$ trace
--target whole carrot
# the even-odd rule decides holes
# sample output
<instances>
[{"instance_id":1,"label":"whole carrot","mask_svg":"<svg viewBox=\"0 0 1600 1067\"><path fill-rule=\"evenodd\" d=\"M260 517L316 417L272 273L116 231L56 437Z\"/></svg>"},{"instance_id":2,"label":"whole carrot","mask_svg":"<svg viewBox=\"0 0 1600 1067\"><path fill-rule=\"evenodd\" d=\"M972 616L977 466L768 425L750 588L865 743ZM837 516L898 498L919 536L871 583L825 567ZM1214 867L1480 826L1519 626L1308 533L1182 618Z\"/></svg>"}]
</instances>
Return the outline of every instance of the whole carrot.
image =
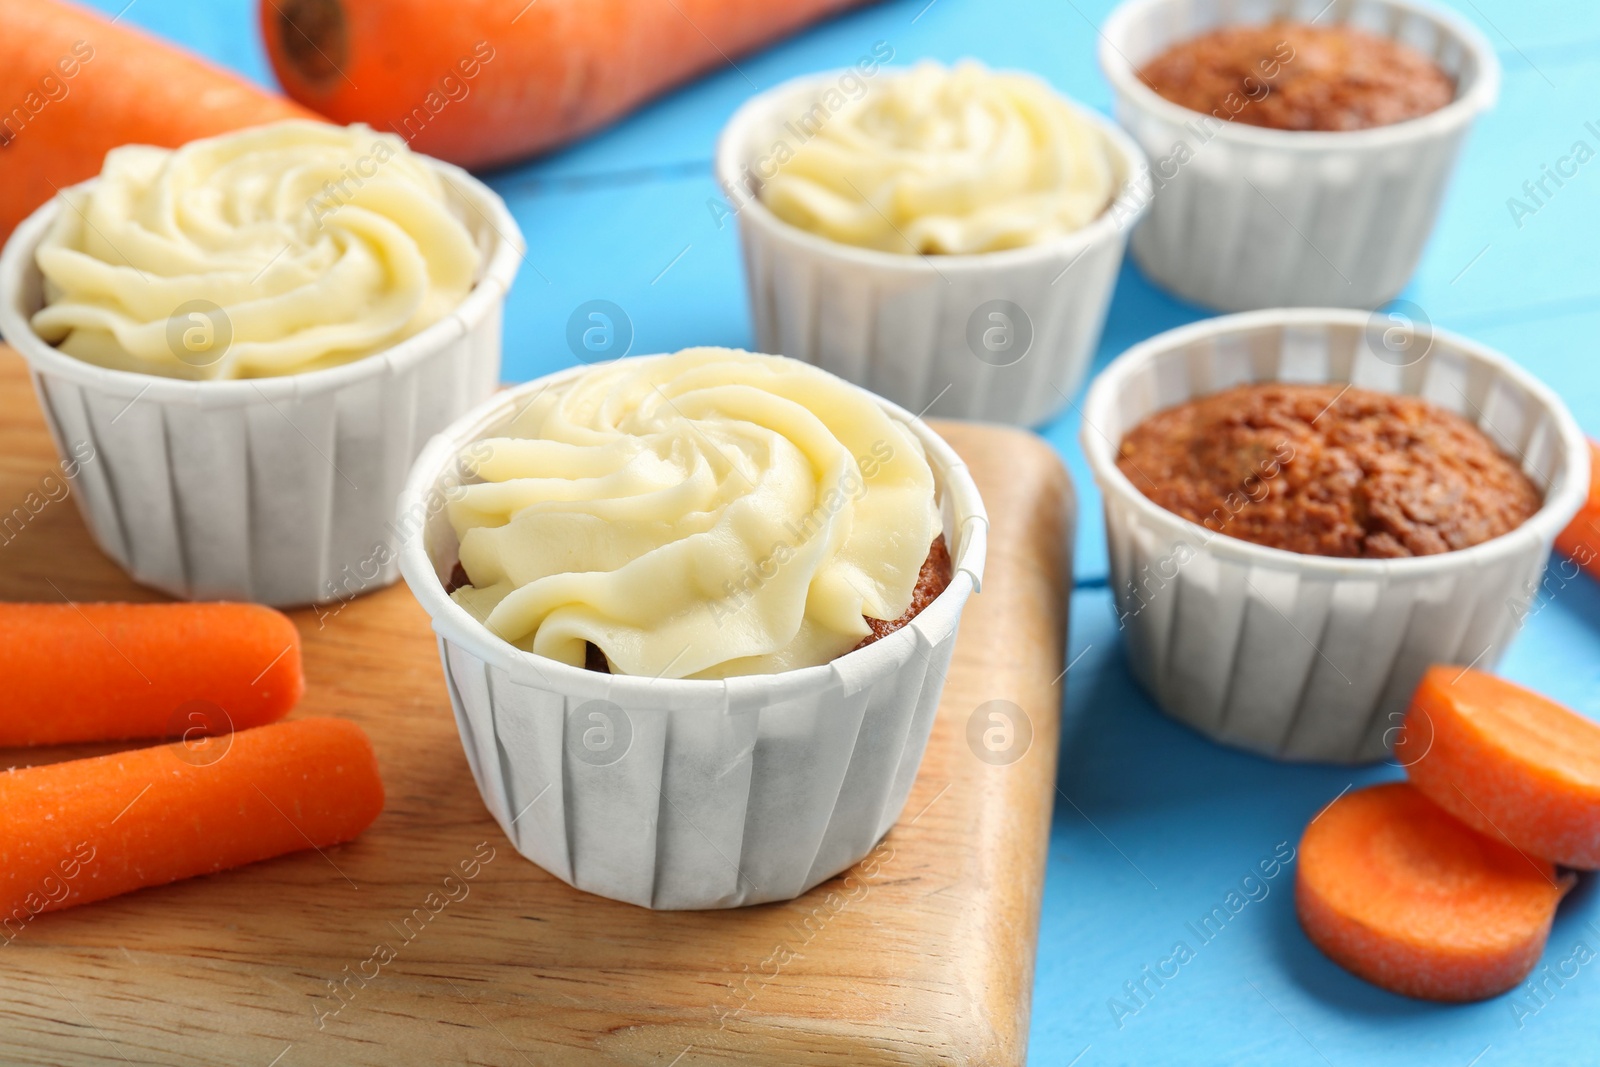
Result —
<instances>
[{"instance_id":1,"label":"whole carrot","mask_svg":"<svg viewBox=\"0 0 1600 1067\"><path fill-rule=\"evenodd\" d=\"M383 790L371 744L360 727L345 720L311 717L230 735L0 773L0 942L13 937L35 915L307 849L353 840L377 817L383 806Z\"/></svg>"},{"instance_id":2,"label":"whole carrot","mask_svg":"<svg viewBox=\"0 0 1600 1067\"><path fill-rule=\"evenodd\" d=\"M1595 578L1600 579L1600 443L1591 440L1589 444L1590 456L1590 490L1586 503L1569 525L1558 536L1555 543L1556 549L1570 558Z\"/></svg>"},{"instance_id":3,"label":"whole carrot","mask_svg":"<svg viewBox=\"0 0 1600 1067\"><path fill-rule=\"evenodd\" d=\"M262 34L278 78L290 96L340 123L362 121L405 137L418 150L470 167L504 163L566 142L595 129L695 75L732 64L738 56L862 0L470 0L457 0L446 8L433 0L260 0Z\"/></svg>"},{"instance_id":4,"label":"whole carrot","mask_svg":"<svg viewBox=\"0 0 1600 1067\"><path fill-rule=\"evenodd\" d=\"M221 733L276 721L293 707L304 691L298 630L285 615L260 605L231 603L79 604L0 603L0 747Z\"/></svg>"},{"instance_id":5,"label":"whole carrot","mask_svg":"<svg viewBox=\"0 0 1600 1067\"><path fill-rule=\"evenodd\" d=\"M300 107L152 36L62 0L0 0L0 191L0 241L7 237L19 221L63 187L96 175L108 150L130 142L175 147L192 139L282 119L314 117Z\"/></svg>"}]
</instances>

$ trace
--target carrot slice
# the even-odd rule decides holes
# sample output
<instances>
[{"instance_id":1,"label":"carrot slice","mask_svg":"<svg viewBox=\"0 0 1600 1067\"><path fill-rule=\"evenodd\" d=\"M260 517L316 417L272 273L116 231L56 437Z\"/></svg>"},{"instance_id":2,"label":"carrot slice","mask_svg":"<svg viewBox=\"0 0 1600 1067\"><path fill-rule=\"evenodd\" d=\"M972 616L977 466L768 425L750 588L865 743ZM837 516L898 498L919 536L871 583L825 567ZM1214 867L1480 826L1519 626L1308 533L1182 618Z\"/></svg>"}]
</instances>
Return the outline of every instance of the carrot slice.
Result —
<instances>
[{"instance_id":1,"label":"carrot slice","mask_svg":"<svg viewBox=\"0 0 1600 1067\"><path fill-rule=\"evenodd\" d=\"M1300 845L1296 886L1297 912L1306 935L1331 959L1356 975L1393 992L1431 1000L1458 1001L1481 999L1512 989L1532 970L1546 943L1556 906L1573 879L1559 879L1551 863L1526 857L1505 844L1476 833L1439 808L1408 783L1396 781L1351 792L1331 803L1308 825Z\"/></svg>"},{"instance_id":2,"label":"carrot slice","mask_svg":"<svg viewBox=\"0 0 1600 1067\"><path fill-rule=\"evenodd\" d=\"M77 604L0 604L0 674L6 691L0 703L0 747L219 733L266 724L283 717L304 693L298 630L285 615L260 605L231 603Z\"/></svg>"},{"instance_id":3,"label":"carrot slice","mask_svg":"<svg viewBox=\"0 0 1600 1067\"><path fill-rule=\"evenodd\" d=\"M443 7L436 0L259 0L262 37L277 77L290 97L341 123L360 121L400 135L418 150L470 168L500 164L565 143L616 119L670 88L710 69L728 69L736 57L865 0L485 0ZM893 56L893 48L878 41L864 71ZM858 80L845 82L840 93L858 93Z\"/></svg>"},{"instance_id":4,"label":"carrot slice","mask_svg":"<svg viewBox=\"0 0 1600 1067\"><path fill-rule=\"evenodd\" d=\"M341 719L308 718L195 741L11 771L0 776L0 942L14 936L34 915L310 848L320 848L354 839L375 819L383 807L383 790L371 744L359 726Z\"/></svg>"},{"instance_id":5,"label":"carrot slice","mask_svg":"<svg viewBox=\"0 0 1600 1067\"><path fill-rule=\"evenodd\" d=\"M191 54L140 31L73 4L49 0L0 0L0 108L0 165L0 242L25 216L61 188L97 175L109 148L131 143L175 147L196 138L288 118L315 119L313 114Z\"/></svg>"},{"instance_id":6,"label":"carrot slice","mask_svg":"<svg viewBox=\"0 0 1600 1067\"><path fill-rule=\"evenodd\" d=\"M1451 667L1431 667L1415 693L1394 751L1414 785L1434 802L1480 832L1501 838L1518 849L1568 867L1600 869L1600 725L1534 692L1490 674Z\"/></svg>"},{"instance_id":7,"label":"carrot slice","mask_svg":"<svg viewBox=\"0 0 1600 1067\"><path fill-rule=\"evenodd\" d=\"M1600 580L1600 443L1590 439L1590 491L1586 502L1572 521L1558 536L1555 543L1556 549L1576 562L1593 576Z\"/></svg>"}]
</instances>

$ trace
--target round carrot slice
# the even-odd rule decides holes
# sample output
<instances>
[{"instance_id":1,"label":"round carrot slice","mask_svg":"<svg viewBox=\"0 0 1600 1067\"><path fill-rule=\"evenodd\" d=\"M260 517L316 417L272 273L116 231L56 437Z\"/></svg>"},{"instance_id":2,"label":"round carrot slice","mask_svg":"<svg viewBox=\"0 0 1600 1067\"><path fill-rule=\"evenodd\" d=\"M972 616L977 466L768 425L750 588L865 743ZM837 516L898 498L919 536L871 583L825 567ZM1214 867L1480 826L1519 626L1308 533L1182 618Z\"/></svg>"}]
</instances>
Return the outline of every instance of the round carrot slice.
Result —
<instances>
[{"instance_id":1,"label":"round carrot slice","mask_svg":"<svg viewBox=\"0 0 1600 1067\"><path fill-rule=\"evenodd\" d=\"M1394 752L1414 785L1437 804L1480 832L1500 839L1525 852L1568 867L1600 869L1600 724L1515 684L1484 672L1437 666L1427 672L1413 699Z\"/></svg>"},{"instance_id":2,"label":"round carrot slice","mask_svg":"<svg viewBox=\"0 0 1600 1067\"><path fill-rule=\"evenodd\" d=\"M1477 833L1437 807L1411 785L1397 781L1354 791L1336 800L1312 820L1301 840L1296 883L1296 909L1307 936L1329 957L1354 974L1393 992L1431 1000L1461 1001L1487 998L1516 986L1532 969L1544 949L1556 906L1573 879L1559 878L1552 865Z\"/></svg>"}]
</instances>

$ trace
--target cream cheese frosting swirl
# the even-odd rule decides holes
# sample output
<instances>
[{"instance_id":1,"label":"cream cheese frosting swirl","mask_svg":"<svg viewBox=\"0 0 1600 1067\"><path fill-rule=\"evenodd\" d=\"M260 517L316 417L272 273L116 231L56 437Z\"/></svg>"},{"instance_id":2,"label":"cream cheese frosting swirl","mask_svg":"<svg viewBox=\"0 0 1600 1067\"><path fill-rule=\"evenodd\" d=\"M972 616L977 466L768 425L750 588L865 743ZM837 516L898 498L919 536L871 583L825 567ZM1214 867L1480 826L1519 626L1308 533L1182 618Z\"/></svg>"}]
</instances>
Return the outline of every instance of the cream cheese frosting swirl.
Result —
<instances>
[{"instance_id":1,"label":"cream cheese frosting swirl","mask_svg":"<svg viewBox=\"0 0 1600 1067\"><path fill-rule=\"evenodd\" d=\"M1110 205L1116 181L1108 149L1097 129L1073 106L1041 80L1022 74L991 71L967 60L950 69L930 62L884 78L860 98L826 119L786 158L775 159L776 173L762 182L759 197L774 214L795 226L842 243L888 252L963 254L989 252L1036 244L1082 228Z\"/></svg>"},{"instance_id":2,"label":"cream cheese frosting swirl","mask_svg":"<svg viewBox=\"0 0 1600 1067\"><path fill-rule=\"evenodd\" d=\"M473 443L461 459L476 480L452 494L447 515L460 540L460 561L473 585L456 590L453 598L498 636L528 651L577 666L585 664L586 641L600 647L616 674L708 678L771 673L825 663L855 647L870 631L863 618L897 619L910 605L921 566L941 529L932 471L918 438L865 392L818 368L791 359L722 349L703 348L600 365L536 395L498 436Z\"/></svg>"},{"instance_id":3,"label":"cream cheese frosting swirl","mask_svg":"<svg viewBox=\"0 0 1600 1067\"><path fill-rule=\"evenodd\" d=\"M395 136L360 126L342 127L295 120L196 141L174 150L132 144L108 152L99 180L90 188L63 191L66 204L35 254L45 281L46 304L32 319L35 331L70 355L111 368L183 378L238 378L290 374L346 363L398 343L449 314L473 286L481 256L468 229L449 207L443 177Z\"/></svg>"}]
</instances>

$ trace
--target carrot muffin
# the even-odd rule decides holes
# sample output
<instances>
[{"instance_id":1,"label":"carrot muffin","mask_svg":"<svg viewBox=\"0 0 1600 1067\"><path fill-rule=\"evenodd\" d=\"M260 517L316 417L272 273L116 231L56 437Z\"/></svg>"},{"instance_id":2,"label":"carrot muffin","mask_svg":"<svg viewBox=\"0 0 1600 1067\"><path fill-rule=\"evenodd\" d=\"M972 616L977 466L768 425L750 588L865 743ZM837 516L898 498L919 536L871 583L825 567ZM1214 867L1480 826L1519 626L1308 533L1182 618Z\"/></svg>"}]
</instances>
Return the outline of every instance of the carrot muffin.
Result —
<instances>
[{"instance_id":1,"label":"carrot muffin","mask_svg":"<svg viewBox=\"0 0 1600 1067\"><path fill-rule=\"evenodd\" d=\"M447 515L460 541L460 565L450 584L452 598L496 635L522 649L576 666L646 677L707 678L773 673L826 663L904 626L951 583L951 571L931 468L916 435L865 392L818 368L783 357L706 348L604 364L538 394L494 437L473 443L461 458L475 480L451 496Z\"/></svg>"},{"instance_id":2,"label":"carrot muffin","mask_svg":"<svg viewBox=\"0 0 1600 1067\"><path fill-rule=\"evenodd\" d=\"M1177 44L1144 66L1139 77L1161 96L1186 108L1251 125L1295 131L1348 131L1395 124L1436 111L1455 99L1455 82L1429 58L1408 45L1349 26L1325 26L1279 21L1267 24L1227 26Z\"/></svg>"},{"instance_id":3,"label":"carrot muffin","mask_svg":"<svg viewBox=\"0 0 1600 1067\"><path fill-rule=\"evenodd\" d=\"M1510 532L1542 507L1542 495L1520 468L1469 421L1417 398L1333 385L1259 383L1239 386L1155 413L1127 434L1119 446L1118 467L1155 504L1213 531L1269 547L1311 555L1365 558L1421 556L1465 548Z\"/></svg>"}]
</instances>

